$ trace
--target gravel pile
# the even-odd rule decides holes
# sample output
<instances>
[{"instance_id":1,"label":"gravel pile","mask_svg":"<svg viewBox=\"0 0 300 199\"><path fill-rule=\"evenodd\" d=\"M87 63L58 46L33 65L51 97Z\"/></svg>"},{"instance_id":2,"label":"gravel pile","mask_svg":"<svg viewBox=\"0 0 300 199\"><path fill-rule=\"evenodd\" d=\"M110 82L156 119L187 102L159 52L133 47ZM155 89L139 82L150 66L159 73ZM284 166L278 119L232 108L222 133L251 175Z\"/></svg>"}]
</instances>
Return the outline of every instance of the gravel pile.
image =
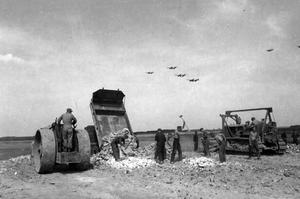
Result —
<instances>
[{"instance_id":1,"label":"gravel pile","mask_svg":"<svg viewBox=\"0 0 300 199\"><path fill-rule=\"evenodd\" d=\"M193 158L184 159L183 162L184 163L190 166L191 167L203 168L208 167L212 167L216 165L217 163L213 159L205 157L191 157Z\"/></svg>"},{"instance_id":2,"label":"gravel pile","mask_svg":"<svg viewBox=\"0 0 300 199\"><path fill-rule=\"evenodd\" d=\"M126 170L130 170L142 168L149 167L154 165L157 163L152 159L150 159L142 157L129 157L121 161L115 161L114 158L112 158L107 161L106 160L106 165L107 165L113 168L117 169Z\"/></svg>"},{"instance_id":3,"label":"gravel pile","mask_svg":"<svg viewBox=\"0 0 300 199\"><path fill-rule=\"evenodd\" d=\"M22 155L24 156L20 156L13 158L12 158L7 161L10 161L16 164L27 162L31 161L31 159L30 155Z\"/></svg>"},{"instance_id":4,"label":"gravel pile","mask_svg":"<svg viewBox=\"0 0 300 199\"><path fill-rule=\"evenodd\" d=\"M292 144L288 144L287 147L287 152L289 152L300 153L300 145Z\"/></svg>"}]
</instances>

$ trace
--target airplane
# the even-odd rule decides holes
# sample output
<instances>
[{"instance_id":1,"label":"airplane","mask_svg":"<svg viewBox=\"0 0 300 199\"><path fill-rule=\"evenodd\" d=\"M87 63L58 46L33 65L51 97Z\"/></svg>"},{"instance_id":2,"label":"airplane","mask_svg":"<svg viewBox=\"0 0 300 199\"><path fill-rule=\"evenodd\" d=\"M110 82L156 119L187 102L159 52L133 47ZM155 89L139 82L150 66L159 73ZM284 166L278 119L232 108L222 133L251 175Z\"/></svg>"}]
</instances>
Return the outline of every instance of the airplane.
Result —
<instances>
[{"instance_id":1,"label":"airplane","mask_svg":"<svg viewBox=\"0 0 300 199\"><path fill-rule=\"evenodd\" d=\"M176 74L177 77L182 77L186 76L186 74Z\"/></svg>"},{"instance_id":2,"label":"airplane","mask_svg":"<svg viewBox=\"0 0 300 199\"><path fill-rule=\"evenodd\" d=\"M173 67L166 67L171 70L173 69L176 69L178 67L175 66Z\"/></svg>"},{"instance_id":3,"label":"airplane","mask_svg":"<svg viewBox=\"0 0 300 199\"><path fill-rule=\"evenodd\" d=\"M150 71L152 72L146 72L146 74L153 74L155 72Z\"/></svg>"},{"instance_id":4,"label":"airplane","mask_svg":"<svg viewBox=\"0 0 300 199\"><path fill-rule=\"evenodd\" d=\"M266 51L270 52L274 50L275 49L270 49L266 50Z\"/></svg>"},{"instance_id":5,"label":"airplane","mask_svg":"<svg viewBox=\"0 0 300 199\"><path fill-rule=\"evenodd\" d=\"M199 81L199 78L195 79L193 78L194 79L189 79L187 80L191 82L195 82Z\"/></svg>"}]
</instances>

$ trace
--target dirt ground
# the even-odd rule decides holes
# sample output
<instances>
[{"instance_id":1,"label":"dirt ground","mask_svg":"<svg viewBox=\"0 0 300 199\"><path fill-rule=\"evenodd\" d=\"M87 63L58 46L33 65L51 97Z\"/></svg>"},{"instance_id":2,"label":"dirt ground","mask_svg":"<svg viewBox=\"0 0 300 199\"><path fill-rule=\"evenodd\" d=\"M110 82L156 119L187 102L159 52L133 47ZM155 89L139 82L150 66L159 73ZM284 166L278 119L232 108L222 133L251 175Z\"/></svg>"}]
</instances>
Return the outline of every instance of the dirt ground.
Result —
<instances>
[{"instance_id":1,"label":"dirt ground","mask_svg":"<svg viewBox=\"0 0 300 199\"><path fill-rule=\"evenodd\" d=\"M156 164L147 168L135 169L131 171L114 169L106 165L101 165L84 172L69 171L62 169L50 174L39 175L34 170L29 156L23 156L18 158L5 161L0 161L0 198L102 198L106 199L117 198L204 198L300 198L300 153L289 152L281 156L276 155L272 156L262 156L261 160L252 159L248 160L246 155L227 155L227 164L217 164L211 167L194 167L183 162L177 162L174 164L166 163L162 165ZM184 154L186 159L193 157L198 157L202 154L190 152ZM214 153L211 158L217 162L218 155Z\"/></svg>"}]
</instances>

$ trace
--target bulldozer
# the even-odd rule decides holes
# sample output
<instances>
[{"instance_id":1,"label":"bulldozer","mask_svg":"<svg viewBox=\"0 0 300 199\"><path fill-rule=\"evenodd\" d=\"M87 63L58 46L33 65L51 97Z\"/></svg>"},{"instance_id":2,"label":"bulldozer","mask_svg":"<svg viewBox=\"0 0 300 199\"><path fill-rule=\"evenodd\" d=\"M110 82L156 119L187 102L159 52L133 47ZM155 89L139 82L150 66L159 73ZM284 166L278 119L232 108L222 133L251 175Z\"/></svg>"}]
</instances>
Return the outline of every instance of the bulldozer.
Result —
<instances>
[{"instance_id":1,"label":"bulldozer","mask_svg":"<svg viewBox=\"0 0 300 199\"><path fill-rule=\"evenodd\" d=\"M227 151L236 152L248 152L249 138L249 132L247 129L247 124L242 124L240 115L238 113L244 112L261 111L265 111L265 115L262 121L261 120L257 128L259 136L259 149L261 152L268 151L274 152L278 154L283 154L287 148L286 144L279 135L277 125L274 118L273 111L272 107L266 107L262 108L258 108L237 110L233 110L225 111L225 114L220 114L222 121L222 132L225 136L227 140L227 144L226 149Z\"/></svg>"},{"instance_id":2,"label":"bulldozer","mask_svg":"<svg viewBox=\"0 0 300 199\"><path fill-rule=\"evenodd\" d=\"M132 129L128 118L123 100L125 96L123 92L119 90L108 90L103 88L94 92L90 104L90 108L94 125L91 125L79 130L74 127L73 130L73 147L71 151L64 151L62 144L62 126L55 121L52 125L39 129L36 131L32 145L32 154L35 170L39 173L48 173L53 171L56 165L67 165L79 170L84 170L89 168L90 164L90 156L100 151L102 146L102 138L108 135L112 132L116 132L126 128L132 133Z\"/></svg>"}]
</instances>

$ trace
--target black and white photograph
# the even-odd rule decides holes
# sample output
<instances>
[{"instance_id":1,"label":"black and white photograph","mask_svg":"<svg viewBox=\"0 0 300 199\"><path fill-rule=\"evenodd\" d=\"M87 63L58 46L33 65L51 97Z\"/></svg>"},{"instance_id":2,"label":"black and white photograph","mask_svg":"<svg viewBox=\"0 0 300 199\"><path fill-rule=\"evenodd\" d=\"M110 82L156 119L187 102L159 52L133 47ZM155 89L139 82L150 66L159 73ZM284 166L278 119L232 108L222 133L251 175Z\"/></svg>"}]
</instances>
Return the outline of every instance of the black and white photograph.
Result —
<instances>
[{"instance_id":1,"label":"black and white photograph","mask_svg":"<svg viewBox=\"0 0 300 199\"><path fill-rule=\"evenodd\" d=\"M300 199L300 0L64 0L0 0L0 199L205 199Z\"/></svg>"}]
</instances>

